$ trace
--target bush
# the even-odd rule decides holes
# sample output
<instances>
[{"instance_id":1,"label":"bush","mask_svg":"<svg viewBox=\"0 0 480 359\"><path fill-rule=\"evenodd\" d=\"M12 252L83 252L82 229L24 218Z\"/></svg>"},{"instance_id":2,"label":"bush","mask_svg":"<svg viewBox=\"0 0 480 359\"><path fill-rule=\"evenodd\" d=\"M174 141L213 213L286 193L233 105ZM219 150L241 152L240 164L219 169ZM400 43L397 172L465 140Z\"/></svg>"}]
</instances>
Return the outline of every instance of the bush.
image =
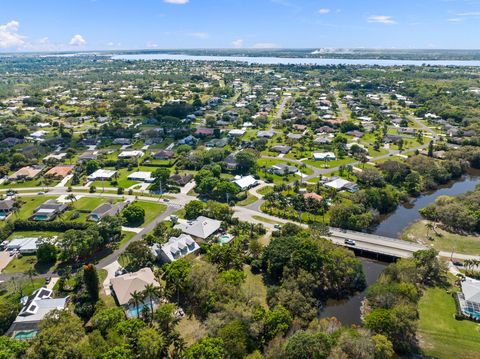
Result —
<instances>
[{"instance_id":1,"label":"bush","mask_svg":"<svg viewBox=\"0 0 480 359\"><path fill-rule=\"evenodd\" d=\"M91 187L90 185L89 192L91 193L95 193L96 191L96 187L92 185Z\"/></svg>"},{"instance_id":2,"label":"bush","mask_svg":"<svg viewBox=\"0 0 480 359\"><path fill-rule=\"evenodd\" d=\"M90 224L78 222L65 222L61 221L41 222L18 219L13 222L14 230L33 231L54 231L63 232L71 229L80 230L84 230L88 228Z\"/></svg>"}]
</instances>

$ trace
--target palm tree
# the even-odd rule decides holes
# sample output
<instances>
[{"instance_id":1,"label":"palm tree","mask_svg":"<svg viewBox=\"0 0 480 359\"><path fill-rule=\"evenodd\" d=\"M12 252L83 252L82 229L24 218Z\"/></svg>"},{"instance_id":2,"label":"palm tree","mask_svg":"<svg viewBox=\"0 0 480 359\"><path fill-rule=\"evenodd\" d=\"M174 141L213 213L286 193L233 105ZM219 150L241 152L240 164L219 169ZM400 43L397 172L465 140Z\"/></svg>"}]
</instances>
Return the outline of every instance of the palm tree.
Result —
<instances>
[{"instance_id":1,"label":"palm tree","mask_svg":"<svg viewBox=\"0 0 480 359\"><path fill-rule=\"evenodd\" d=\"M29 268L31 269L28 269L25 273L29 278L32 285L32 289L34 287L33 278L33 277L38 274L37 273L35 269L33 268Z\"/></svg>"},{"instance_id":2,"label":"palm tree","mask_svg":"<svg viewBox=\"0 0 480 359\"><path fill-rule=\"evenodd\" d=\"M148 298L150 306L151 316L150 321L152 320L154 311L153 308L153 304L154 298L160 298L162 295L162 289L160 286L156 286L152 284L147 284L144 289L142 295L143 293L144 298Z\"/></svg>"},{"instance_id":3,"label":"palm tree","mask_svg":"<svg viewBox=\"0 0 480 359\"><path fill-rule=\"evenodd\" d=\"M430 238L429 234L431 229L432 230L434 228L433 224L431 222L427 222L425 226L427 230L427 232L426 236L428 240Z\"/></svg>"},{"instance_id":4,"label":"palm tree","mask_svg":"<svg viewBox=\"0 0 480 359\"><path fill-rule=\"evenodd\" d=\"M134 304L135 308L136 308L137 318L139 318L140 317L139 306L140 303L143 303L144 297L142 293L137 291L133 291L135 292L131 293L131 297L129 301L129 304Z\"/></svg>"}]
</instances>

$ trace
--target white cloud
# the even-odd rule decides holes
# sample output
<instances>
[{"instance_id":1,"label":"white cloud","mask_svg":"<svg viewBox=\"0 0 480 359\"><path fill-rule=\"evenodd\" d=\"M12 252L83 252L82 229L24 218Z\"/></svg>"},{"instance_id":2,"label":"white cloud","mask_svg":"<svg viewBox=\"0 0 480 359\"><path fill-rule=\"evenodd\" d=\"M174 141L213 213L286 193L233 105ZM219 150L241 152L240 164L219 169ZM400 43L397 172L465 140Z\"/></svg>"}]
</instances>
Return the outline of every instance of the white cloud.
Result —
<instances>
[{"instance_id":1,"label":"white cloud","mask_svg":"<svg viewBox=\"0 0 480 359\"><path fill-rule=\"evenodd\" d=\"M5 24L0 25L0 48L6 48L19 47L25 43L24 39L25 37L18 34L19 25L20 25L18 21L13 20Z\"/></svg>"},{"instance_id":2,"label":"white cloud","mask_svg":"<svg viewBox=\"0 0 480 359\"><path fill-rule=\"evenodd\" d=\"M71 39L69 44L72 46L82 46L86 44L86 42L84 38L79 34L75 34Z\"/></svg>"},{"instance_id":3,"label":"white cloud","mask_svg":"<svg viewBox=\"0 0 480 359\"><path fill-rule=\"evenodd\" d=\"M206 39L210 37L210 35L208 33L204 32L192 32L194 33L190 33L187 35L200 39Z\"/></svg>"},{"instance_id":4,"label":"white cloud","mask_svg":"<svg viewBox=\"0 0 480 359\"><path fill-rule=\"evenodd\" d=\"M321 14L328 14L330 11L330 9L326 8L322 8L318 10L318 13Z\"/></svg>"},{"instance_id":5,"label":"white cloud","mask_svg":"<svg viewBox=\"0 0 480 359\"><path fill-rule=\"evenodd\" d=\"M367 21L370 23L380 23L388 25L396 24L397 23L391 16L379 15L376 15L368 17Z\"/></svg>"},{"instance_id":6,"label":"white cloud","mask_svg":"<svg viewBox=\"0 0 480 359\"><path fill-rule=\"evenodd\" d=\"M242 48L243 46L244 40L242 39L239 39L232 41L232 46L235 48Z\"/></svg>"},{"instance_id":7,"label":"white cloud","mask_svg":"<svg viewBox=\"0 0 480 359\"><path fill-rule=\"evenodd\" d=\"M279 46L277 44L273 43L257 43L253 45L252 48L257 49L267 49L278 48Z\"/></svg>"},{"instance_id":8,"label":"white cloud","mask_svg":"<svg viewBox=\"0 0 480 359\"><path fill-rule=\"evenodd\" d=\"M463 22L463 19L459 18L451 18L446 20L449 22L452 23L459 23Z\"/></svg>"},{"instance_id":9,"label":"white cloud","mask_svg":"<svg viewBox=\"0 0 480 359\"><path fill-rule=\"evenodd\" d=\"M480 17L480 12L465 12L461 13L458 13L457 16L466 17Z\"/></svg>"},{"instance_id":10,"label":"white cloud","mask_svg":"<svg viewBox=\"0 0 480 359\"><path fill-rule=\"evenodd\" d=\"M165 3L179 5L184 5L188 3L190 1L188 0L164 0Z\"/></svg>"}]
</instances>

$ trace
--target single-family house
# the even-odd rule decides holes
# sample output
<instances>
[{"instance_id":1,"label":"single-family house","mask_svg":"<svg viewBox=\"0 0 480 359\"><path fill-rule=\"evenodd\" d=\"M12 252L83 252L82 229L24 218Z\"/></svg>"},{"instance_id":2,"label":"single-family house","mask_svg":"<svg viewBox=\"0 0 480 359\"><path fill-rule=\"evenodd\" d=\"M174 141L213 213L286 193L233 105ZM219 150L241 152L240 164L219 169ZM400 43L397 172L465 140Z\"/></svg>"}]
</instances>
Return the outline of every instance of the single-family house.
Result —
<instances>
[{"instance_id":1,"label":"single-family house","mask_svg":"<svg viewBox=\"0 0 480 359\"><path fill-rule=\"evenodd\" d=\"M137 171L139 172L134 172L130 174L127 178L128 180L142 182L148 183L152 183L154 181L154 177L152 177L152 172L142 171Z\"/></svg>"},{"instance_id":2,"label":"single-family house","mask_svg":"<svg viewBox=\"0 0 480 359\"><path fill-rule=\"evenodd\" d=\"M9 176L9 180L29 180L34 179L39 176L44 167L42 166L26 166L18 170L13 174Z\"/></svg>"},{"instance_id":3,"label":"single-family house","mask_svg":"<svg viewBox=\"0 0 480 359\"><path fill-rule=\"evenodd\" d=\"M75 166L73 165L60 165L52 168L45 173L45 177L59 178L63 178L70 174L73 170Z\"/></svg>"},{"instance_id":4,"label":"single-family house","mask_svg":"<svg viewBox=\"0 0 480 359\"><path fill-rule=\"evenodd\" d=\"M220 139L213 139L204 144L206 145L204 146L211 148L221 148L225 147L228 143L228 141L226 138L222 138Z\"/></svg>"},{"instance_id":5,"label":"single-family house","mask_svg":"<svg viewBox=\"0 0 480 359\"><path fill-rule=\"evenodd\" d=\"M10 241L6 246L6 250L9 251L16 250L20 252L22 254L32 254L36 253L40 239L41 238L35 237L28 237L24 238L15 238Z\"/></svg>"},{"instance_id":6,"label":"single-family house","mask_svg":"<svg viewBox=\"0 0 480 359\"><path fill-rule=\"evenodd\" d=\"M358 188L357 184L341 178L337 178L337 179L327 182L324 185L327 187L335 189L339 191L344 190L349 191L347 192L355 193L358 189Z\"/></svg>"},{"instance_id":7,"label":"single-family house","mask_svg":"<svg viewBox=\"0 0 480 359\"><path fill-rule=\"evenodd\" d=\"M116 175L117 171L113 170L110 170L100 169L91 174L87 177L89 181L93 181L100 180L108 181L110 180Z\"/></svg>"},{"instance_id":8,"label":"single-family house","mask_svg":"<svg viewBox=\"0 0 480 359\"><path fill-rule=\"evenodd\" d=\"M304 136L301 132L300 134L294 133L288 133L286 137L293 140L297 141L304 137Z\"/></svg>"},{"instance_id":9,"label":"single-family house","mask_svg":"<svg viewBox=\"0 0 480 359\"><path fill-rule=\"evenodd\" d=\"M102 204L97 207L88 215L87 220L95 222L99 222L104 218L107 216L115 216L119 214L127 205L129 203L125 202L119 202L114 204L110 203L106 203Z\"/></svg>"},{"instance_id":10,"label":"single-family house","mask_svg":"<svg viewBox=\"0 0 480 359\"><path fill-rule=\"evenodd\" d=\"M187 173L182 175L180 174L175 174L171 176L170 175L169 181L179 186L184 186L188 183L193 179L193 175L189 173Z\"/></svg>"},{"instance_id":11,"label":"single-family house","mask_svg":"<svg viewBox=\"0 0 480 359\"><path fill-rule=\"evenodd\" d=\"M169 238L168 242L160 246L159 244L152 246L152 253L164 263L169 263L193 253L197 252L201 247L193 239L190 235L182 234L177 237L173 237Z\"/></svg>"},{"instance_id":12,"label":"single-family house","mask_svg":"<svg viewBox=\"0 0 480 359\"><path fill-rule=\"evenodd\" d=\"M139 150L133 150L129 151L122 151L118 156L118 158L126 159L133 158L139 158L144 156L144 152Z\"/></svg>"},{"instance_id":13,"label":"single-family house","mask_svg":"<svg viewBox=\"0 0 480 359\"><path fill-rule=\"evenodd\" d=\"M138 317L142 310L145 306L150 307L150 302L148 299L144 301L144 304L139 304L137 308L131 300L133 292L140 292L144 291L147 285L152 285L156 287L160 286L153 273L150 268L141 268L139 271L118 276L110 280L111 286L119 305L123 307L128 317ZM158 305L158 299L152 297L152 301L154 306Z\"/></svg>"},{"instance_id":14,"label":"single-family house","mask_svg":"<svg viewBox=\"0 0 480 359\"><path fill-rule=\"evenodd\" d=\"M249 189L258 185L258 181L251 175L247 176L236 176L232 183L234 183L239 187L241 191L245 191Z\"/></svg>"},{"instance_id":15,"label":"single-family house","mask_svg":"<svg viewBox=\"0 0 480 359\"><path fill-rule=\"evenodd\" d=\"M276 145L271 147L271 151L283 154L286 154L290 152L292 148L291 146L283 145Z\"/></svg>"},{"instance_id":16,"label":"single-family house","mask_svg":"<svg viewBox=\"0 0 480 359\"><path fill-rule=\"evenodd\" d=\"M56 218L60 214L64 212L68 207L66 204L60 203L54 200L48 200L42 204L35 209L33 214L30 218L31 220L40 221L50 221Z\"/></svg>"},{"instance_id":17,"label":"single-family house","mask_svg":"<svg viewBox=\"0 0 480 359\"><path fill-rule=\"evenodd\" d=\"M212 128L197 128L195 132L196 135L205 136L212 136L214 133L214 129Z\"/></svg>"},{"instance_id":18,"label":"single-family house","mask_svg":"<svg viewBox=\"0 0 480 359\"><path fill-rule=\"evenodd\" d=\"M42 287L34 292L28 297L22 298L21 302L23 306L16 318L5 334L16 339L30 339L37 335L38 329L38 325L45 317L49 313L54 310L62 310L66 308L69 297L57 298L53 298L53 291L44 287Z\"/></svg>"},{"instance_id":19,"label":"single-family house","mask_svg":"<svg viewBox=\"0 0 480 359\"><path fill-rule=\"evenodd\" d=\"M233 137L239 137L243 136L246 132L246 130L242 129L233 129L228 132L228 136Z\"/></svg>"},{"instance_id":20,"label":"single-family house","mask_svg":"<svg viewBox=\"0 0 480 359\"><path fill-rule=\"evenodd\" d=\"M177 224L174 228L178 228L184 233L204 240L219 230L221 226L221 221L216 220L208 218L203 216L199 216L196 220L186 222Z\"/></svg>"},{"instance_id":21,"label":"single-family house","mask_svg":"<svg viewBox=\"0 0 480 359\"><path fill-rule=\"evenodd\" d=\"M273 165L267 170L270 172L277 175L282 176L288 175L293 173L297 173L298 171L297 167L290 165L286 163L279 163L274 165Z\"/></svg>"},{"instance_id":22,"label":"single-family house","mask_svg":"<svg viewBox=\"0 0 480 359\"><path fill-rule=\"evenodd\" d=\"M13 212L14 208L15 201L10 199L5 199L7 200L0 200L0 220L5 220L9 215L9 214Z\"/></svg>"},{"instance_id":23,"label":"single-family house","mask_svg":"<svg viewBox=\"0 0 480 359\"><path fill-rule=\"evenodd\" d=\"M258 131L257 134L257 138L271 138L275 136L275 132L272 130L266 130L262 131Z\"/></svg>"},{"instance_id":24,"label":"single-family house","mask_svg":"<svg viewBox=\"0 0 480 359\"><path fill-rule=\"evenodd\" d=\"M234 170L236 169L238 164L234 155L233 154L228 156L223 160L223 162L228 170Z\"/></svg>"},{"instance_id":25,"label":"single-family house","mask_svg":"<svg viewBox=\"0 0 480 359\"><path fill-rule=\"evenodd\" d=\"M83 162L93 160L97 160L98 156L97 152L95 151L86 151L80 155L78 159L79 162Z\"/></svg>"},{"instance_id":26,"label":"single-family house","mask_svg":"<svg viewBox=\"0 0 480 359\"><path fill-rule=\"evenodd\" d=\"M323 199L324 198L320 195L314 192L307 192L303 194L303 197L306 199L312 199L321 202Z\"/></svg>"},{"instance_id":27,"label":"single-family house","mask_svg":"<svg viewBox=\"0 0 480 359\"><path fill-rule=\"evenodd\" d=\"M123 145L121 146L129 145L131 144L131 140L127 138L115 138L112 143L115 145Z\"/></svg>"},{"instance_id":28,"label":"single-family house","mask_svg":"<svg viewBox=\"0 0 480 359\"><path fill-rule=\"evenodd\" d=\"M157 160L169 160L173 158L175 153L173 152L175 151L165 150L161 150L159 151L153 155L153 158Z\"/></svg>"},{"instance_id":29,"label":"single-family house","mask_svg":"<svg viewBox=\"0 0 480 359\"><path fill-rule=\"evenodd\" d=\"M316 152L314 153L313 154L313 159L317 161L329 161L336 160L336 156L335 153L331 152Z\"/></svg>"}]
</instances>

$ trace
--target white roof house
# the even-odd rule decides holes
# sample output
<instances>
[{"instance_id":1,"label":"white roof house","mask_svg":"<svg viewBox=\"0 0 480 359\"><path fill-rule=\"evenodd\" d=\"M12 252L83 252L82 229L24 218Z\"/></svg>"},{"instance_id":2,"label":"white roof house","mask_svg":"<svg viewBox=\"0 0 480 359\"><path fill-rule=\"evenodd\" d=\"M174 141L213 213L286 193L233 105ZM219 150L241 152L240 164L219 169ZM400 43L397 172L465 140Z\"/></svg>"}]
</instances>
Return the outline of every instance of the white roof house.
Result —
<instances>
[{"instance_id":1,"label":"white roof house","mask_svg":"<svg viewBox=\"0 0 480 359\"><path fill-rule=\"evenodd\" d=\"M221 221L216 220L208 218L203 216L199 216L196 220L178 224L174 227L180 229L186 234L188 234L198 238L205 239L219 230L221 226Z\"/></svg>"},{"instance_id":2,"label":"white roof house","mask_svg":"<svg viewBox=\"0 0 480 359\"><path fill-rule=\"evenodd\" d=\"M9 250L18 250L20 253L25 254L29 254L34 253L38 250L37 249L39 238L33 237L29 238L16 238L11 241L6 245L6 249Z\"/></svg>"},{"instance_id":3,"label":"white roof house","mask_svg":"<svg viewBox=\"0 0 480 359\"><path fill-rule=\"evenodd\" d=\"M340 178L335 179L335 180L325 183L324 186L338 190L346 190L353 193L357 191L358 190L358 186L356 183Z\"/></svg>"},{"instance_id":4,"label":"white roof house","mask_svg":"<svg viewBox=\"0 0 480 359\"><path fill-rule=\"evenodd\" d=\"M343 188L346 185L350 183L350 181L340 178L339 178L332 181L325 183L325 186L339 190Z\"/></svg>"},{"instance_id":5,"label":"white roof house","mask_svg":"<svg viewBox=\"0 0 480 359\"><path fill-rule=\"evenodd\" d=\"M40 131L36 131L30 134L30 137L37 138L41 138L48 134L48 132L43 130L38 130Z\"/></svg>"},{"instance_id":6,"label":"white roof house","mask_svg":"<svg viewBox=\"0 0 480 359\"><path fill-rule=\"evenodd\" d=\"M96 171L88 176L88 180L90 181L101 180L101 179L105 180L109 180L118 172L114 170L110 170L100 169Z\"/></svg>"},{"instance_id":7,"label":"white roof house","mask_svg":"<svg viewBox=\"0 0 480 359\"><path fill-rule=\"evenodd\" d=\"M117 156L120 158L137 158L142 157L144 156L144 152L139 150L131 150L129 151L123 151Z\"/></svg>"},{"instance_id":8,"label":"white roof house","mask_svg":"<svg viewBox=\"0 0 480 359\"><path fill-rule=\"evenodd\" d=\"M464 296L464 299L471 302L480 303L480 281L472 278L466 277L461 283L462 292Z\"/></svg>"},{"instance_id":9,"label":"white roof house","mask_svg":"<svg viewBox=\"0 0 480 359\"><path fill-rule=\"evenodd\" d=\"M172 237L156 251L161 258L164 262L172 262L185 256L191 253L198 251L200 247L193 239L190 235L182 234L178 237Z\"/></svg>"},{"instance_id":10,"label":"white roof house","mask_svg":"<svg viewBox=\"0 0 480 359\"><path fill-rule=\"evenodd\" d=\"M29 297L21 298L24 305L15 320L7 331L7 335L12 335L15 337L15 333L37 329L37 324L42 320L43 320L48 313L56 309L65 309L68 297L60 298L52 298L53 291L43 287L36 291Z\"/></svg>"},{"instance_id":11,"label":"white roof house","mask_svg":"<svg viewBox=\"0 0 480 359\"><path fill-rule=\"evenodd\" d=\"M237 178L232 182L234 183L243 191L244 191L257 185L259 183L258 182L252 175L248 175L250 176L246 176Z\"/></svg>"},{"instance_id":12,"label":"white roof house","mask_svg":"<svg viewBox=\"0 0 480 359\"><path fill-rule=\"evenodd\" d=\"M314 161L315 160L325 161L330 160L336 160L336 155L332 152L317 152L313 154Z\"/></svg>"},{"instance_id":13,"label":"white roof house","mask_svg":"<svg viewBox=\"0 0 480 359\"><path fill-rule=\"evenodd\" d=\"M127 177L129 179L127 180L138 181L142 181L148 183L150 183L154 181L154 179L152 176L152 172L148 172L138 171L140 172L135 172L131 174Z\"/></svg>"},{"instance_id":14,"label":"white roof house","mask_svg":"<svg viewBox=\"0 0 480 359\"><path fill-rule=\"evenodd\" d=\"M246 130L240 129L233 129L228 132L229 137L230 136L233 136L238 137L243 136L246 132Z\"/></svg>"}]
</instances>

